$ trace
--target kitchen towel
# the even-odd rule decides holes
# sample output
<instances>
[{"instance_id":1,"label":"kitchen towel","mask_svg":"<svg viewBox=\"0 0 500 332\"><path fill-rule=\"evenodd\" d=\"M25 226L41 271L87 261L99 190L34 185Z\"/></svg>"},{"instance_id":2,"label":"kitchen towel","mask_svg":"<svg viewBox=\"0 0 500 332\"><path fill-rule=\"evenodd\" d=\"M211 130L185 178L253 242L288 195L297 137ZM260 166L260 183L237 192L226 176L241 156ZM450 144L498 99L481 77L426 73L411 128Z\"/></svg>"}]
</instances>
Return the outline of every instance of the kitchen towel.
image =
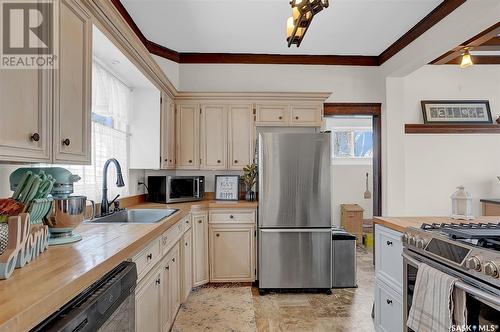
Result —
<instances>
[{"instance_id":1,"label":"kitchen towel","mask_svg":"<svg viewBox=\"0 0 500 332\"><path fill-rule=\"evenodd\" d=\"M419 265L410 312L407 321L407 326L416 332L449 332L453 323L452 319L454 310L452 297L454 286L458 279L453 277L422 263Z\"/></svg>"},{"instance_id":2,"label":"kitchen towel","mask_svg":"<svg viewBox=\"0 0 500 332\"><path fill-rule=\"evenodd\" d=\"M463 290L455 287L453 294L453 315L454 323L456 326L467 327L467 317L466 296L466 292Z\"/></svg>"}]
</instances>

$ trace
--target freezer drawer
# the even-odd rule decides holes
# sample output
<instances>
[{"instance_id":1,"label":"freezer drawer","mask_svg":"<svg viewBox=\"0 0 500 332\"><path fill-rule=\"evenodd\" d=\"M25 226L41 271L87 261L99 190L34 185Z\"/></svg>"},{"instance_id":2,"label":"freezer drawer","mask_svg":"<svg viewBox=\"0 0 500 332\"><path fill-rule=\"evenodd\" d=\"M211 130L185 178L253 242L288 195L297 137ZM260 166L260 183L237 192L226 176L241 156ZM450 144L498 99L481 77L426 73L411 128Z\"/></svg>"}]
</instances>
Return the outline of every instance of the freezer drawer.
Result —
<instances>
[{"instance_id":1,"label":"freezer drawer","mask_svg":"<svg viewBox=\"0 0 500 332\"><path fill-rule=\"evenodd\" d=\"M331 229L259 229L259 288L263 289L296 288L319 288L326 289L331 288Z\"/></svg>"}]
</instances>

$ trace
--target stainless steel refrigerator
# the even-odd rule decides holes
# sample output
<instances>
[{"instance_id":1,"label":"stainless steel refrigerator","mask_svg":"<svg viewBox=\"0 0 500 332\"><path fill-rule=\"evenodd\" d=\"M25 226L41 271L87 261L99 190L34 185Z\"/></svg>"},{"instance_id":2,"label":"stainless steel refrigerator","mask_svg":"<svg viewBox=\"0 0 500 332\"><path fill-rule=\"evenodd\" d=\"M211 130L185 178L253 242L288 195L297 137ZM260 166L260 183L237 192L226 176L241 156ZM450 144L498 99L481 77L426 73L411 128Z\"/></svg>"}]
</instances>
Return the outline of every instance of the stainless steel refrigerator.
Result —
<instances>
[{"instance_id":1,"label":"stainless steel refrigerator","mask_svg":"<svg viewBox=\"0 0 500 332\"><path fill-rule=\"evenodd\" d=\"M329 292L331 285L331 248L332 244L331 231L330 156L330 133L260 133L259 138L259 153L258 157L259 173L258 263L259 288L261 292L271 289L323 289Z\"/></svg>"}]
</instances>

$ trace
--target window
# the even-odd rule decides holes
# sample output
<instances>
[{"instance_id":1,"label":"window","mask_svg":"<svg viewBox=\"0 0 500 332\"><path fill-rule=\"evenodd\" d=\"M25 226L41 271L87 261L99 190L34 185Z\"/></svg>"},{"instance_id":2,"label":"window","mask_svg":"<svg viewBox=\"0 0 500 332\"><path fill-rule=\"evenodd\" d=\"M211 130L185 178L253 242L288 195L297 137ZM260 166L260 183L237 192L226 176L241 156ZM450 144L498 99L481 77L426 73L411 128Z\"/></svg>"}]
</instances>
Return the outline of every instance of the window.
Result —
<instances>
[{"instance_id":1,"label":"window","mask_svg":"<svg viewBox=\"0 0 500 332\"><path fill-rule=\"evenodd\" d=\"M126 187L117 188L115 184L116 174L114 165L110 165L108 173L108 195L109 201L119 194L123 196L128 195L128 141L128 114L131 107L131 90L124 84L100 65L94 61L92 73L92 164L87 166L79 166L71 165L63 166L75 174L79 175L82 179L74 184L74 192L86 196L90 199L100 200L101 196L104 162L110 158L115 158L120 162Z\"/></svg>"},{"instance_id":2,"label":"window","mask_svg":"<svg viewBox=\"0 0 500 332\"><path fill-rule=\"evenodd\" d=\"M373 154L373 133L371 125L371 117L339 117L326 118L326 129L331 131L332 143L331 141L332 163L353 164L363 164L372 162Z\"/></svg>"}]
</instances>

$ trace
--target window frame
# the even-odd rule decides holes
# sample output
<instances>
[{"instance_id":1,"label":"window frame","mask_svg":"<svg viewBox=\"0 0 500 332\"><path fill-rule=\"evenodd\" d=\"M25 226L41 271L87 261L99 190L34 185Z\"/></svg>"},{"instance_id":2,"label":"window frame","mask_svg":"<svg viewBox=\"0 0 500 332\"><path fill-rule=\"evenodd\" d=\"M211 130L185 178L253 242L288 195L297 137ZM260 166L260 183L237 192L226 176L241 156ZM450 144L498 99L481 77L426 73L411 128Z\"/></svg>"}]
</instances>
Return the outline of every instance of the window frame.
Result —
<instances>
[{"instance_id":1,"label":"window frame","mask_svg":"<svg viewBox=\"0 0 500 332\"><path fill-rule=\"evenodd\" d=\"M352 157L335 157L334 154L333 147L332 145L331 162L332 165L373 165L373 155L370 157L355 157L354 154L355 149L354 138L354 133L357 131L366 131L372 133L372 141L373 139L373 128L366 126L346 126L344 127L339 127L331 128L332 139L336 132L350 132L352 145L351 143L350 148Z\"/></svg>"}]
</instances>

